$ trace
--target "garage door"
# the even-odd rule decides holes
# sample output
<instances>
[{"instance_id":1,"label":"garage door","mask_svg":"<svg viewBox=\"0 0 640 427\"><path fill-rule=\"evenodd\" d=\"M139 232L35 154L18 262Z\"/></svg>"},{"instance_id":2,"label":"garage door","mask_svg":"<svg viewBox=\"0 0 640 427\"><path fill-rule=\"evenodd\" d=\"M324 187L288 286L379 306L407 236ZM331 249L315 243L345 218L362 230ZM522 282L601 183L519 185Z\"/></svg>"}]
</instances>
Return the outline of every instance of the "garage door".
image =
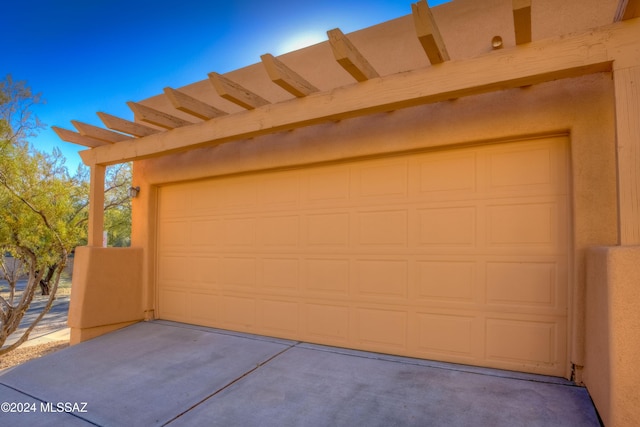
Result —
<instances>
[{"instance_id":1,"label":"garage door","mask_svg":"<svg viewBox=\"0 0 640 427\"><path fill-rule=\"evenodd\" d=\"M560 137L419 153L234 176L160 187L159 196L157 296L157 316L164 319L323 344L468 364L563 376L567 376L568 216L568 141Z\"/></svg>"}]
</instances>

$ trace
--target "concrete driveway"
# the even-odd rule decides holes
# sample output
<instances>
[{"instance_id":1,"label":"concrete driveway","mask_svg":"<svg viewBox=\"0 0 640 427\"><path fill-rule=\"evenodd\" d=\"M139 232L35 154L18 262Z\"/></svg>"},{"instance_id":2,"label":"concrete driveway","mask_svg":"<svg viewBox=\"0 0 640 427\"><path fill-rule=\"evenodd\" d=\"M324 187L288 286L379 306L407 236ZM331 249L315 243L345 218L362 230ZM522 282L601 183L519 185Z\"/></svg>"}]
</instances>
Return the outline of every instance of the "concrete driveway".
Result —
<instances>
[{"instance_id":1,"label":"concrete driveway","mask_svg":"<svg viewBox=\"0 0 640 427\"><path fill-rule=\"evenodd\" d=\"M0 424L16 426L144 426L159 425L182 426L592 426L600 425L586 390L562 379L456 365L355 351L235 333L163 321L140 323L8 370L0 375Z\"/></svg>"}]
</instances>

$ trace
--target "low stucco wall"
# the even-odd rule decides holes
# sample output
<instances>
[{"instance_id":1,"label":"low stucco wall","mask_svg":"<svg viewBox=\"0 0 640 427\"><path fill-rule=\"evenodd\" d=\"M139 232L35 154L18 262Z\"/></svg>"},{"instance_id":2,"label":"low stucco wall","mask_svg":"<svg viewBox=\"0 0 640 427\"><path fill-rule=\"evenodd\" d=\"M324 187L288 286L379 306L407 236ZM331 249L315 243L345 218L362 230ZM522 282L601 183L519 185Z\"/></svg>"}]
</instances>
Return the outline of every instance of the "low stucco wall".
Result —
<instances>
[{"instance_id":1,"label":"low stucco wall","mask_svg":"<svg viewBox=\"0 0 640 427\"><path fill-rule=\"evenodd\" d=\"M141 248L105 248L84 246L76 248L71 299L69 310L68 323L71 329L71 344L79 343L144 319L142 304L142 256L143 252Z\"/></svg>"},{"instance_id":2,"label":"low stucco wall","mask_svg":"<svg viewBox=\"0 0 640 427\"><path fill-rule=\"evenodd\" d=\"M640 425L640 394L637 389L640 382L640 372L636 366L640 357L640 311L638 307L640 303L640 246L602 247L592 248L588 251L587 264L586 321L586 348L584 381L606 426L625 426Z\"/></svg>"}]
</instances>

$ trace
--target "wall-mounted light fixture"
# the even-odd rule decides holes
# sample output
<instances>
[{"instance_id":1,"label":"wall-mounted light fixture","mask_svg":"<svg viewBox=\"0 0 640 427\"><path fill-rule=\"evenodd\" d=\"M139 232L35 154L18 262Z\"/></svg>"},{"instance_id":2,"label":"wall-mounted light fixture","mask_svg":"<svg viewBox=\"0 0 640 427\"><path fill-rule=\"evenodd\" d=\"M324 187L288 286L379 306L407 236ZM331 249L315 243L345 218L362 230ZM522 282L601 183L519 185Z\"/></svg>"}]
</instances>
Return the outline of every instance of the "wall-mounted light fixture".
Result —
<instances>
[{"instance_id":1,"label":"wall-mounted light fixture","mask_svg":"<svg viewBox=\"0 0 640 427\"><path fill-rule=\"evenodd\" d=\"M491 43L492 45L492 49L495 50L503 48L503 41L501 37L499 36L494 36L492 39Z\"/></svg>"},{"instance_id":2,"label":"wall-mounted light fixture","mask_svg":"<svg viewBox=\"0 0 640 427\"><path fill-rule=\"evenodd\" d=\"M140 189L140 187L139 186L133 187L133 186L129 188L129 194L130 198L135 198L139 195Z\"/></svg>"}]
</instances>

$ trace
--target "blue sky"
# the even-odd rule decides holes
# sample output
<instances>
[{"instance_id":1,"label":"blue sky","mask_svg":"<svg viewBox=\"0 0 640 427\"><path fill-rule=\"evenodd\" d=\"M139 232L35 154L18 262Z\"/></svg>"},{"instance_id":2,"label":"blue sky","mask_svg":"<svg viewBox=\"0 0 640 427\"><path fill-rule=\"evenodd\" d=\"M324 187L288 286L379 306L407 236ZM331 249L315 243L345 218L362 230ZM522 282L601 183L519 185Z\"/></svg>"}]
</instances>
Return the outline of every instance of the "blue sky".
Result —
<instances>
[{"instance_id":1,"label":"blue sky","mask_svg":"<svg viewBox=\"0 0 640 427\"><path fill-rule=\"evenodd\" d=\"M326 30L338 27L347 33L411 13L411 0L320 0L316 1L284 0L243 1L193 0L171 1L155 0L15 0L3 4L0 31L3 49L0 65L0 76L12 75L15 80L26 80L33 91L42 93L46 103L34 111L48 127L30 142L47 152L55 146L61 147L72 174L80 161L77 153L82 147L60 141L49 126L59 126L73 130L70 119L103 126L95 113L102 111L132 120L132 115L125 102L138 101L160 93L165 86L178 87L206 78L207 73L214 71L222 73L258 62L262 53L278 55L309 44L326 40ZM434 6L446 0L430 0L429 5Z\"/></svg>"}]
</instances>

